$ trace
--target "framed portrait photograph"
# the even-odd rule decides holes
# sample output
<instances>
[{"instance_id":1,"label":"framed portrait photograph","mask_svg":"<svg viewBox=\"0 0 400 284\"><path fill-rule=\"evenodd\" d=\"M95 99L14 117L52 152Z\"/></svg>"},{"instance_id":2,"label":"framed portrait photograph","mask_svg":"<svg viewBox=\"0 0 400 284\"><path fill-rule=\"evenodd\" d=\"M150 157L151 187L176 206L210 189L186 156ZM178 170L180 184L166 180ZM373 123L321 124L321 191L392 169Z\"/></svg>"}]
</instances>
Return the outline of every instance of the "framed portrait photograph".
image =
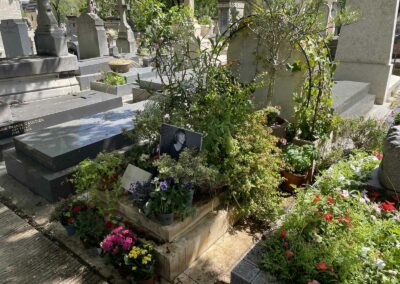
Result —
<instances>
[{"instance_id":1,"label":"framed portrait photograph","mask_svg":"<svg viewBox=\"0 0 400 284\"><path fill-rule=\"evenodd\" d=\"M201 151L202 145L202 134L198 133L171 125L166 124L162 124L161 130L160 147L160 154L166 154L170 155L173 159L178 159L180 154L186 147L192 149L196 149Z\"/></svg>"}]
</instances>

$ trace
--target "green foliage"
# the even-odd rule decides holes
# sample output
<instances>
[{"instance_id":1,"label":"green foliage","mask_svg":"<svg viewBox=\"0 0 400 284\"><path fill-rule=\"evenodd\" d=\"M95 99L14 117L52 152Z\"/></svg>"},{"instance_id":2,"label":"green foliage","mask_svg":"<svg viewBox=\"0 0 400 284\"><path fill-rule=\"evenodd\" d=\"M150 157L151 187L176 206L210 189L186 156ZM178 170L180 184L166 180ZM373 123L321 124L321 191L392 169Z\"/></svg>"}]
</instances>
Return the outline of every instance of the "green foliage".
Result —
<instances>
[{"instance_id":1,"label":"green foliage","mask_svg":"<svg viewBox=\"0 0 400 284\"><path fill-rule=\"evenodd\" d=\"M280 207L281 199L280 195L277 189L282 180L280 174L280 170L283 165L280 159L280 151L276 146L276 138L271 134L270 130L265 128L265 118L259 113L253 113L247 122L242 125L238 132L232 140L231 148L227 157L223 160L221 169L225 177L225 181L228 187L227 198L232 204L237 206L237 212L244 217L254 217L258 220L266 222L273 220L281 213Z\"/></svg>"},{"instance_id":2,"label":"green foliage","mask_svg":"<svg viewBox=\"0 0 400 284\"><path fill-rule=\"evenodd\" d=\"M263 110L265 113L267 126L272 126L276 121L276 120L280 114L280 108L278 107L273 106L269 106L263 109L265 110Z\"/></svg>"},{"instance_id":3,"label":"green foliage","mask_svg":"<svg viewBox=\"0 0 400 284\"><path fill-rule=\"evenodd\" d=\"M160 139L160 132L161 126L165 118L165 114L161 108L161 104L154 101L146 103L144 109L135 115L134 120L135 129L134 133L140 141L147 141L151 145L155 145Z\"/></svg>"},{"instance_id":4,"label":"green foliage","mask_svg":"<svg viewBox=\"0 0 400 284\"><path fill-rule=\"evenodd\" d=\"M296 174L304 174L312 167L313 161L319 159L319 154L317 148L313 145L307 145L299 146L292 144L285 148L283 156L283 160L286 164L289 170Z\"/></svg>"},{"instance_id":5,"label":"green foliage","mask_svg":"<svg viewBox=\"0 0 400 284\"><path fill-rule=\"evenodd\" d=\"M97 209L91 208L90 209L83 211L78 215L76 223L76 229L77 234L81 239L83 241L87 244L93 247L99 247L100 242L107 233L104 224L104 219L103 215L99 213Z\"/></svg>"},{"instance_id":6,"label":"green foliage","mask_svg":"<svg viewBox=\"0 0 400 284\"><path fill-rule=\"evenodd\" d=\"M365 191L359 192L365 188L361 183L370 177L374 168L380 162L374 157L370 157L363 153L358 153L351 156L348 161L342 161L326 172L313 187L298 194L295 207L287 217L279 229L265 239L264 248L263 265L266 270L282 281L289 283L308 283L315 280L321 283L399 283L398 264L400 249L397 244L400 230L400 224L398 220L398 211L384 211L382 206L369 201Z\"/></svg>"},{"instance_id":7,"label":"green foliage","mask_svg":"<svg viewBox=\"0 0 400 284\"><path fill-rule=\"evenodd\" d=\"M126 84L126 79L124 76L117 74L119 73L111 72L106 72L104 76L103 82L106 84L114 86L122 85Z\"/></svg>"},{"instance_id":8,"label":"green foliage","mask_svg":"<svg viewBox=\"0 0 400 284\"><path fill-rule=\"evenodd\" d=\"M383 143L388 131L388 126L385 121L380 121L370 118L366 119L362 117L358 118L352 119L344 119L338 122L338 126L337 135L340 139L349 139L353 142L355 147L363 150L370 153L383 153Z\"/></svg>"},{"instance_id":9,"label":"green foliage","mask_svg":"<svg viewBox=\"0 0 400 284\"><path fill-rule=\"evenodd\" d=\"M307 75L301 93L294 95L295 111L295 126L298 132L299 137L303 139L313 141L319 138L326 138L333 129L332 94L332 88L334 83L333 79L333 75L336 69L336 63L332 62L330 58L326 39L319 37L313 38L309 38L300 42L298 48L303 52L306 62L302 67L307 70Z\"/></svg>"},{"instance_id":10,"label":"green foliage","mask_svg":"<svg viewBox=\"0 0 400 284\"><path fill-rule=\"evenodd\" d=\"M205 188L209 189L216 185L215 184L218 173L215 169L209 166L206 160L206 155L204 152L199 154L198 152L186 148L180 154L178 162L169 156L164 154L157 160L154 163L158 171L158 178L165 179L172 177L177 183L185 185L186 184L190 184L197 188Z\"/></svg>"},{"instance_id":11,"label":"green foliage","mask_svg":"<svg viewBox=\"0 0 400 284\"><path fill-rule=\"evenodd\" d=\"M211 17L209 16L205 16L201 17L198 21L199 24L204 25L212 25L213 23L213 21Z\"/></svg>"},{"instance_id":12,"label":"green foliage","mask_svg":"<svg viewBox=\"0 0 400 284\"><path fill-rule=\"evenodd\" d=\"M400 125L400 112L396 114L394 118L394 122L393 123L395 126Z\"/></svg>"},{"instance_id":13,"label":"green foliage","mask_svg":"<svg viewBox=\"0 0 400 284\"><path fill-rule=\"evenodd\" d=\"M84 193L88 193L90 202L100 209L101 214L111 213L115 210L121 191L120 175L122 170L122 157L115 153L99 153L95 160L86 159L79 164L71 180L75 187L76 193L80 194Z\"/></svg>"},{"instance_id":14,"label":"green foliage","mask_svg":"<svg viewBox=\"0 0 400 284\"><path fill-rule=\"evenodd\" d=\"M53 9L59 26L64 22L67 20L66 16L71 15L78 15L83 6L82 2L79 0L51 0L50 3Z\"/></svg>"},{"instance_id":15,"label":"green foliage","mask_svg":"<svg viewBox=\"0 0 400 284\"><path fill-rule=\"evenodd\" d=\"M216 17L218 16L217 5L218 0L196 0L195 3L195 16L200 19L205 16L210 17Z\"/></svg>"}]
</instances>

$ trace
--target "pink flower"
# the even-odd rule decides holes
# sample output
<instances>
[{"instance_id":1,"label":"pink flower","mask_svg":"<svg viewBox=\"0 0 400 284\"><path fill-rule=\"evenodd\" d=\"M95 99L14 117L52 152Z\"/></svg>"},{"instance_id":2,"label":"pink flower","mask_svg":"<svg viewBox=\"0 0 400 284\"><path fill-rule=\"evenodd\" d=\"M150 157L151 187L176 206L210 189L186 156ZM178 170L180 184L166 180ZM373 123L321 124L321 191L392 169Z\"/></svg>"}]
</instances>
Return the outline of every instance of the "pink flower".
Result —
<instances>
[{"instance_id":1,"label":"pink flower","mask_svg":"<svg viewBox=\"0 0 400 284\"><path fill-rule=\"evenodd\" d=\"M114 247L113 251L112 249L112 254L115 254L113 255L118 254L119 250L118 247Z\"/></svg>"},{"instance_id":2,"label":"pink flower","mask_svg":"<svg viewBox=\"0 0 400 284\"><path fill-rule=\"evenodd\" d=\"M379 153L377 155L376 153L376 158L380 160L383 158L383 154Z\"/></svg>"}]
</instances>

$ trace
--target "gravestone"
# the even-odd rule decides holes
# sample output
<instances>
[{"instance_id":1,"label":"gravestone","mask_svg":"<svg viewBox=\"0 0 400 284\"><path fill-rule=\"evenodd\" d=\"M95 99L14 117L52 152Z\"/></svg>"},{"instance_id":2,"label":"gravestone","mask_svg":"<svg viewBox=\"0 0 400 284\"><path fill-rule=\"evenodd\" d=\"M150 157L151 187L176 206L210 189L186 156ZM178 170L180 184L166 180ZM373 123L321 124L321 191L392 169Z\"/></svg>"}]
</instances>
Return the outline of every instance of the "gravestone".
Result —
<instances>
[{"instance_id":1,"label":"gravestone","mask_svg":"<svg viewBox=\"0 0 400 284\"><path fill-rule=\"evenodd\" d=\"M152 174L144 170L130 164L129 164L124 173L121 179L121 187L127 191L130 190L131 184L139 183L143 183L149 181L152 176Z\"/></svg>"},{"instance_id":2,"label":"gravestone","mask_svg":"<svg viewBox=\"0 0 400 284\"><path fill-rule=\"evenodd\" d=\"M68 55L67 42L65 32L59 27L56 19L52 11L50 0L37 0L37 7L38 11L37 22L38 26L35 32L35 40L37 55L42 55L55 56L59 57Z\"/></svg>"},{"instance_id":3,"label":"gravestone","mask_svg":"<svg viewBox=\"0 0 400 284\"><path fill-rule=\"evenodd\" d=\"M22 19L21 8L20 2L16 0L14 1L4 0L0 0L0 21L7 19ZM0 34L0 57L5 57L5 55L2 38Z\"/></svg>"},{"instance_id":4,"label":"gravestone","mask_svg":"<svg viewBox=\"0 0 400 284\"><path fill-rule=\"evenodd\" d=\"M392 126L389 131L386 139L384 143L384 150L383 152L384 156L380 165L378 174L379 180L381 184L384 188L396 191L400 194L400 130L400 126Z\"/></svg>"},{"instance_id":5,"label":"gravestone","mask_svg":"<svg viewBox=\"0 0 400 284\"><path fill-rule=\"evenodd\" d=\"M19 19L8 19L6 20L2 20L0 25L1 35L2 38L6 56L8 58L32 55L32 49L30 39L28 33L28 28L26 24L25 20Z\"/></svg>"},{"instance_id":6,"label":"gravestone","mask_svg":"<svg viewBox=\"0 0 400 284\"><path fill-rule=\"evenodd\" d=\"M346 7L359 9L361 13L359 20L355 23L348 25L342 27L336 54L336 60L340 62L337 68L335 75L336 80L364 82L371 84L371 93L376 95L376 103L381 104L385 102L390 89L390 82L392 71L392 66L391 61L394 39L397 14L399 5L398 0L386 0L382 1L370 0L347 0Z\"/></svg>"},{"instance_id":7,"label":"gravestone","mask_svg":"<svg viewBox=\"0 0 400 284\"><path fill-rule=\"evenodd\" d=\"M99 18L96 14L92 13L86 13L78 17L77 23L78 27L77 27L80 56L81 59L85 59L105 56L109 55L109 50L108 50L106 33L103 20Z\"/></svg>"},{"instance_id":8,"label":"gravestone","mask_svg":"<svg viewBox=\"0 0 400 284\"><path fill-rule=\"evenodd\" d=\"M124 53L134 53L136 48L135 44L136 46L134 35L127 21L127 11L129 7L125 0L119 0L118 2L118 6L120 17L120 23L118 31L118 37L116 43L119 52Z\"/></svg>"},{"instance_id":9,"label":"gravestone","mask_svg":"<svg viewBox=\"0 0 400 284\"><path fill-rule=\"evenodd\" d=\"M227 31L232 24L240 19L244 16L244 13L245 3L241 1L223 0L219 0L217 5L218 13L218 27L220 34L224 34L229 35L229 31Z\"/></svg>"}]
</instances>

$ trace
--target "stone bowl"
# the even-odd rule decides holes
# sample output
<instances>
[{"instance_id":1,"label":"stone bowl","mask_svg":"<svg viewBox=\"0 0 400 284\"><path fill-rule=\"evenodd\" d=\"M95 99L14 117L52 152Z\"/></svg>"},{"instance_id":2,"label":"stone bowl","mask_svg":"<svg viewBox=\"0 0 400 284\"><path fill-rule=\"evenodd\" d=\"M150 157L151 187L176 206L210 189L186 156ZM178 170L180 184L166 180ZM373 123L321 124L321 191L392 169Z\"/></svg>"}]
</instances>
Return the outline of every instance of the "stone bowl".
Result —
<instances>
[{"instance_id":1,"label":"stone bowl","mask_svg":"<svg viewBox=\"0 0 400 284\"><path fill-rule=\"evenodd\" d=\"M132 60L124 59L117 59L109 62L108 64L111 70L117 73L125 73L129 72L130 69L133 64L133 62Z\"/></svg>"}]
</instances>

